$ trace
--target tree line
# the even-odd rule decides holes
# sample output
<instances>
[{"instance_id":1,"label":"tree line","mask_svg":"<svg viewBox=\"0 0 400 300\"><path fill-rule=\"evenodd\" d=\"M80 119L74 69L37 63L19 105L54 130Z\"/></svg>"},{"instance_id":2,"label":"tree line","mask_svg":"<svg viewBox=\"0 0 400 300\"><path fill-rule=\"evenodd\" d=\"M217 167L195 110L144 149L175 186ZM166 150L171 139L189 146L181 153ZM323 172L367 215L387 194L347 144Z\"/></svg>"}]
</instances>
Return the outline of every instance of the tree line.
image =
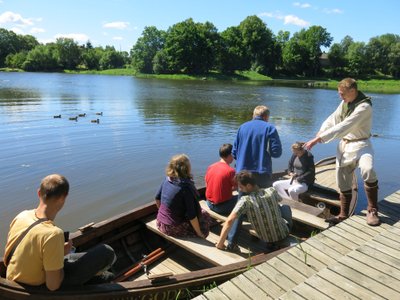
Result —
<instances>
[{"instance_id":1,"label":"tree line","mask_svg":"<svg viewBox=\"0 0 400 300\"><path fill-rule=\"evenodd\" d=\"M160 30L153 26L146 27L129 53L118 51L113 47L93 47L89 41L84 45L79 45L73 39L58 38L55 43L39 44L33 36L17 34L0 28L0 67L4 66L31 71L47 71L67 69L79 69L100 70L124 67L130 67L141 73L166 74L206 74L213 71L231 75L236 71L252 71L271 76L303 76L307 77L324 76L340 77L349 76L357 77L379 75L400 78L400 36L390 33L371 38L368 43L354 41L350 36L346 36L341 42L332 44L333 39L328 31L320 26L313 26L296 32L292 35L287 31L280 31L275 35L258 16L249 16L237 26L232 26L221 32L210 22L196 23L191 18L173 25L166 30ZM329 48L328 54L322 52L321 47Z\"/></svg>"}]
</instances>

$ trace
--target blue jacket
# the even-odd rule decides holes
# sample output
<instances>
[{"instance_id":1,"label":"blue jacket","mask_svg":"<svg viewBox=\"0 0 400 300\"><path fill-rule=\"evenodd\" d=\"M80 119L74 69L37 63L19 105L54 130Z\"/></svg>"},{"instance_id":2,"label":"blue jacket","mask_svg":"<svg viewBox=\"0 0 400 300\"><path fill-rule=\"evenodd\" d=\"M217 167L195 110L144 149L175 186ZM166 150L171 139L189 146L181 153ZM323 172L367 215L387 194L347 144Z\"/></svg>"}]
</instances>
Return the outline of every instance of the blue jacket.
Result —
<instances>
[{"instance_id":1,"label":"blue jacket","mask_svg":"<svg viewBox=\"0 0 400 300\"><path fill-rule=\"evenodd\" d=\"M282 147L279 135L274 125L263 120L262 117L257 117L252 120L245 123L240 126L233 146L232 153L233 156L236 160L236 172L243 170L247 170L253 173L266 174L272 175L272 157L277 158L281 156L282 152Z\"/></svg>"}]
</instances>

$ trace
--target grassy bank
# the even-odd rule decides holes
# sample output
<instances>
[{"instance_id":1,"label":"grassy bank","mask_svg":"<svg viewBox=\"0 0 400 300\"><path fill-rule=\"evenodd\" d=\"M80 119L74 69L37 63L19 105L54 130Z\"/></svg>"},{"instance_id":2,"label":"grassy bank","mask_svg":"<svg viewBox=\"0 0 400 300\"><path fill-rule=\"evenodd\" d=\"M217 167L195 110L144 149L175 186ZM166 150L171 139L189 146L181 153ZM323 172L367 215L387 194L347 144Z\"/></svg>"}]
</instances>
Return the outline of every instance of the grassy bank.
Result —
<instances>
[{"instance_id":1,"label":"grassy bank","mask_svg":"<svg viewBox=\"0 0 400 300\"><path fill-rule=\"evenodd\" d=\"M400 94L400 80L388 79L384 79L358 80L357 78L358 89L364 92L377 93ZM339 81L335 80L328 80L326 81L317 81L316 83L331 89L336 89Z\"/></svg>"},{"instance_id":2,"label":"grassy bank","mask_svg":"<svg viewBox=\"0 0 400 300\"><path fill-rule=\"evenodd\" d=\"M338 80L333 80L326 78L282 78L272 78L253 71L238 71L231 75L227 75L215 72L211 72L207 74L199 75L175 74L148 74L136 73L133 69L125 68L120 69L114 69L97 71L93 70L83 71L75 71L65 70L64 73L77 74L92 74L107 75L130 76L134 76L138 78L151 78L160 79L183 80L218 80L237 81L260 82L264 82L267 84L280 86L305 87L331 89L337 89ZM362 92L377 93L400 94L400 80L382 78L382 79L357 80L359 88ZM9 72L16 72L22 70L16 69L2 68L0 71Z\"/></svg>"}]
</instances>

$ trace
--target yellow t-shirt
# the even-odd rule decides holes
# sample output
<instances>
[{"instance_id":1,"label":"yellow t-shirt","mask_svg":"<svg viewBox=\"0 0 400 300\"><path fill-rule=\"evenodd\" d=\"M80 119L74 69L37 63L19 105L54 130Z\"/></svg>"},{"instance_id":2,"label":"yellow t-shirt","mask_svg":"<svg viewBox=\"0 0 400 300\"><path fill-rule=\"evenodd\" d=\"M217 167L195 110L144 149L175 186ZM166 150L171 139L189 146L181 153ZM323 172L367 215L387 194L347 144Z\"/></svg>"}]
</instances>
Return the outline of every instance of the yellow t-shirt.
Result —
<instances>
[{"instance_id":1,"label":"yellow t-shirt","mask_svg":"<svg viewBox=\"0 0 400 300\"><path fill-rule=\"evenodd\" d=\"M55 225L52 221L49 220L32 227L17 247L7 267L7 279L10 280L31 285L40 285L45 283L45 271L55 271L63 268L64 262L64 240L63 231ZM7 255L11 250L14 243L23 232L33 223L38 219L35 215L35 210L26 210L17 215L11 223L7 241L5 254Z\"/></svg>"}]
</instances>

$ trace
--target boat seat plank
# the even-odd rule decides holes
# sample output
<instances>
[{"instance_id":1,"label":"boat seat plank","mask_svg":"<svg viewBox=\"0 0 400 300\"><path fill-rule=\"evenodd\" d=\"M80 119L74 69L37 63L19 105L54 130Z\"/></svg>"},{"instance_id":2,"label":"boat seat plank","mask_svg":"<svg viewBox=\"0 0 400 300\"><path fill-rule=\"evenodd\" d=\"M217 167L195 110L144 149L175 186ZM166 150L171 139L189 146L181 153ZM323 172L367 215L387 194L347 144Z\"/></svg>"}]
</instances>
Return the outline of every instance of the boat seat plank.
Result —
<instances>
[{"instance_id":1,"label":"boat seat plank","mask_svg":"<svg viewBox=\"0 0 400 300\"><path fill-rule=\"evenodd\" d=\"M305 204L299 202L297 203L290 203L294 201L285 200L285 204L289 202L292 210L292 219L301 223L314 227L318 229L325 229L329 227L329 224L327 223L321 218L308 212L308 211L312 211L315 215L316 212L321 213L321 211L317 208L315 208ZM201 207L209 213L211 217L217 220L224 222L228 218L215 212L210 209L205 201L201 199L200 203ZM243 224L245 228L248 227L249 222L244 222ZM256 235L255 230L250 230L251 235ZM297 208L293 207L296 206Z\"/></svg>"},{"instance_id":2,"label":"boat seat plank","mask_svg":"<svg viewBox=\"0 0 400 300\"><path fill-rule=\"evenodd\" d=\"M207 238L203 239L195 237L191 237L177 238L165 235L165 234L159 231L156 225L156 218L146 219L145 222L147 228L173 243L202 258L217 266L229 264L247 260L241 256L237 254L219 250L215 246L215 244L219 238L219 236L211 232L209 234Z\"/></svg>"}]
</instances>

